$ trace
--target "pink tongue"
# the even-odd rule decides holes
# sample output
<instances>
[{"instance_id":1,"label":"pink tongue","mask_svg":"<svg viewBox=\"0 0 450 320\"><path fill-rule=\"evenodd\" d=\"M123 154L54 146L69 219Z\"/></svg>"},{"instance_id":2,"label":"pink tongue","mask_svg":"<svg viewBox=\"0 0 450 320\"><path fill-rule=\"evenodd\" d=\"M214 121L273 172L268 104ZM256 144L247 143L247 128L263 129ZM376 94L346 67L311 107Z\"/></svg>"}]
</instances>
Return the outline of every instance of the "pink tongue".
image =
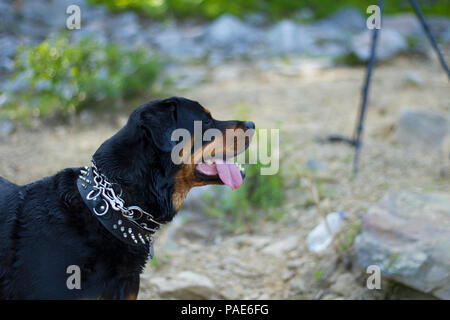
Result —
<instances>
[{"instance_id":1,"label":"pink tongue","mask_svg":"<svg viewBox=\"0 0 450 320\"><path fill-rule=\"evenodd\" d=\"M242 183L242 178L240 170L236 164L232 163L224 163L222 160L216 159L215 162L219 177L224 183L234 190L238 188L239 188Z\"/></svg>"}]
</instances>

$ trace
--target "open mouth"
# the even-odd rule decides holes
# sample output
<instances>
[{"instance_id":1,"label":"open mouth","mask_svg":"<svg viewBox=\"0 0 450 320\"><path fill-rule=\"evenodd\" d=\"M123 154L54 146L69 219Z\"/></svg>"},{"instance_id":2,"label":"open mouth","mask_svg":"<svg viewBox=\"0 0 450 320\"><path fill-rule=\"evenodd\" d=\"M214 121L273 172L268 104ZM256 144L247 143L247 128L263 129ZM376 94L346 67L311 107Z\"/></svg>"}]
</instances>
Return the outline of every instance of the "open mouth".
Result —
<instances>
[{"instance_id":1,"label":"open mouth","mask_svg":"<svg viewBox=\"0 0 450 320\"><path fill-rule=\"evenodd\" d=\"M229 186L233 190L234 190L240 187L245 176L244 168L240 164L236 164L232 162L225 162L220 159L216 159L212 160L208 160L204 162L200 163L195 166L195 173L197 177L203 180L209 181L213 181L221 183Z\"/></svg>"}]
</instances>

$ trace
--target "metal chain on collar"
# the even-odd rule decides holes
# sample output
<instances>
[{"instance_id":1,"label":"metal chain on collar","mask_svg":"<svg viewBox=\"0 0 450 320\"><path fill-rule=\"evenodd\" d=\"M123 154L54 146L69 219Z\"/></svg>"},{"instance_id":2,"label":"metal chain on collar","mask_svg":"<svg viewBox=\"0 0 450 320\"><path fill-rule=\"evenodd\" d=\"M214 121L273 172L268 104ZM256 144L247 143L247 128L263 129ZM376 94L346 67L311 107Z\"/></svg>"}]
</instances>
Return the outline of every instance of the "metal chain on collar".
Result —
<instances>
[{"instance_id":1,"label":"metal chain on collar","mask_svg":"<svg viewBox=\"0 0 450 320\"><path fill-rule=\"evenodd\" d=\"M104 205L100 206L100 213L94 207L94 213L99 216L105 215L108 211L110 206L113 210L121 212L124 217L132 220L144 229L151 232L155 232L161 224L155 220L153 216L138 206L125 206L125 201L121 198L122 190L118 195L114 189L114 183L108 182L105 176L99 172L93 160L92 159L93 190L90 191L86 198L89 200L94 200L99 197L103 199ZM147 221L149 221L159 226L155 229L151 228L147 226L147 223L143 222L136 222L144 216Z\"/></svg>"}]
</instances>

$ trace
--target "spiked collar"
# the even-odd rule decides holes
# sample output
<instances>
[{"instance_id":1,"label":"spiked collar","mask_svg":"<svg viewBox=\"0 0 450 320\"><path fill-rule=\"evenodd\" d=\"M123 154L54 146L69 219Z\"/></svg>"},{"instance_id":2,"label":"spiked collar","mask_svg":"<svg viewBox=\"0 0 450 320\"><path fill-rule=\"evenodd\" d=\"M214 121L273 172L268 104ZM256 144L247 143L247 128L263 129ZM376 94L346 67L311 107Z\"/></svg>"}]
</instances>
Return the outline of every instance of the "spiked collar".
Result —
<instances>
[{"instance_id":1,"label":"spiked collar","mask_svg":"<svg viewBox=\"0 0 450 320\"><path fill-rule=\"evenodd\" d=\"M108 182L108 180L98 169L92 159L92 166L82 169L77 180L77 184L78 190L84 202L93 214L109 232L124 243L135 246L149 244L150 246L150 256L153 257L153 234L158 230L161 223L156 221L152 215L141 208L137 206L126 206L123 199L121 197L122 191L119 185Z\"/></svg>"}]
</instances>

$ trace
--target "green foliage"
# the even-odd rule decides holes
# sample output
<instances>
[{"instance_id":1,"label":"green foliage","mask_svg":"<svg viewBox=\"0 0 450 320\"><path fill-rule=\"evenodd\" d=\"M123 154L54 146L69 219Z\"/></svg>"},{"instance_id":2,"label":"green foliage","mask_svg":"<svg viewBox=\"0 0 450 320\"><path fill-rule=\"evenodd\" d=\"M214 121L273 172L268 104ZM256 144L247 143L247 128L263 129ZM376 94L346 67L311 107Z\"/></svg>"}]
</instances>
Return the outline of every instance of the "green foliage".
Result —
<instances>
[{"instance_id":1,"label":"green foliage","mask_svg":"<svg viewBox=\"0 0 450 320\"><path fill-rule=\"evenodd\" d=\"M237 1L223 0L90 0L91 3L107 5L111 10L125 10L130 9L142 14L155 18L166 18L170 16L178 18L191 17L200 18L213 19L225 13L229 13L241 17L250 12L258 12L274 20L291 16L300 10L306 8L311 9L314 13L316 18L322 18L334 12L344 6L354 6L364 12L368 6L378 2L371 0L343 0L339 1L331 0L323 0L319 1L313 0L294 1L290 0L241 0ZM449 16L450 12L447 0L427 0L420 3L422 9L425 14L437 14ZM386 1L385 8L386 13L395 13L408 11L412 11L408 0L400 0L396 1Z\"/></svg>"},{"instance_id":2,"label":"green foliage","mask_svg":"<svg viewBox=\"0 0 450 320\"><path fill-rule=\"evenodd\" d=\"M36 46L28 47L21 47L16 57L16 66L13 78L22 79L29 84L22 91L6 92L9 97L7 104L1 109L9 118L25 120L31 115L52 116L65 116L85 108L95 108L109 106L122 99L129 99L145 93L150 93L160 73L160 63L157 56L153 55L142 49L126 50L112 44L104 45L87 38L76 44L70 44L66 38L60 37L52 40L46 40Z\"/></svg>"},{"instance_id":3,"label":"green foliage","mask_svg":"<svg viewBox=\"0 0 450 320\"><path fill-rule=\"evenodd\" d=\"M342 252L348 252L352 248L356 238L361 232L361 223L359 220L357 221L352 222L346 226L339 236L339 247Z\"/></svg>"},{"instance_id":4,"label":"green foliage","mask_svg":"<svg viewBox=\"0 0 450 320\"><path fill-rule=\"evenodd\" d=\"M360 65L364 65L367 63L363 61L359 59L359 58L355 53L351 52L341 55L340 55L334 58L334 62L339 65L350 65L355 66Z\"/></svg>"}]
</instances>

